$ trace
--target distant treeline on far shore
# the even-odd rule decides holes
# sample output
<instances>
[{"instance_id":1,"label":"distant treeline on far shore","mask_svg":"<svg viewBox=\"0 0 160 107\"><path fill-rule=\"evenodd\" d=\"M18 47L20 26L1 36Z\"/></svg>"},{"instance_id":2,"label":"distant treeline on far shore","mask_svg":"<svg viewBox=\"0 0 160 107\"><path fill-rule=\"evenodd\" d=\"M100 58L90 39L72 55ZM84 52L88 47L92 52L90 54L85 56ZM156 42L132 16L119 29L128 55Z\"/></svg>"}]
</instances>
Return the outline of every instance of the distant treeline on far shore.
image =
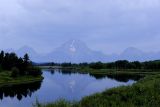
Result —
<instances>
[{"instance_id":1,"label":"distant treeline on far shore","mask_svg":"<svg viewBox=\"0 0 160 107\"><path fill-rule=\"evenodd\" d=\"M136 61L130 62L126 60L117 60L119 61L104 63L100 62L88 63L81 63L77 64L73 63L45 63L37 64L35 65L42 66L54 66L69 67L78 67L83 68L83 67L85 68L86 67L94 69L149 69L153 70L160 69L160 60L149 61L143 62Z\"/></svg>"}]
</instances>

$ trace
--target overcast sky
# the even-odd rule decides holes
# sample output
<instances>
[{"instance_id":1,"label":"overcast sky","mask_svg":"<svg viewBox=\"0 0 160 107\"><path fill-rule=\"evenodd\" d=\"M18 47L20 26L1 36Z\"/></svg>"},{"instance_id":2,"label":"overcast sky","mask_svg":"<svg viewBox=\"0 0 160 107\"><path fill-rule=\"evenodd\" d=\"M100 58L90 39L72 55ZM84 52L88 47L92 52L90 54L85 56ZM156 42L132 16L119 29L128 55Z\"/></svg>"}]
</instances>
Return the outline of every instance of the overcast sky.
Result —
<instances>
[{"instance_id":1,"label":"overcast sky","mask_svg":"<svg viewBox=\"0 0 160 107\"><path fill-rule=\"evenodd\" d=\"M85 42L92 49L101 51L107 54L112 53L118 53L122 51L128 47L135 47L141 49L145 51L160 51L160 0L0 0L0 48L3 49L10 48L17 49L25 45L33 47L36 51L41 52L48 52L59 46L68 40L73 39L79 39Z\"/></svg>"}]
</instances>

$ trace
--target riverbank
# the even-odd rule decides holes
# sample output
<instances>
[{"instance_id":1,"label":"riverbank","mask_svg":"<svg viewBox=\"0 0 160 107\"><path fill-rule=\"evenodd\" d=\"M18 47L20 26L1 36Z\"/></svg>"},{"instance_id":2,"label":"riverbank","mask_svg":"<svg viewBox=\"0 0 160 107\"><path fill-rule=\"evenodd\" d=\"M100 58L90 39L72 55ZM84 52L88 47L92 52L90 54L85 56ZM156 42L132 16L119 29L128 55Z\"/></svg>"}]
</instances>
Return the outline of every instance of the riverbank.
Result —
<instances>
[{"instance_id":1,"label":"riverbank","mask_svg":"<svg viewBox=\"0 0 160 107\"><path fill-rule=\"evenodd\" d=\"M75 72L87 74L88 73L98 75L115 75L122 74L137 75L151 75L160 74L160 70L143 69L94 69L86 67L62 67L58 66L60 67L50 66L37 66L42 69L47 69L51 70L60 69L64 71L67 70L65 71L69 70Z\"/></svg>"},{"instance_id":2,"label":"riverbank","mask_svg":"<svg viewBox=\"0 0 160 107\"><path fill-rule=\"evenodd\" d=\"M154 70L150 69L95 69L87 67L84 67L80 68L75 68L78 70L82 72L95 73L104 73L102 74L107 73L147 73L145 74L149 73L153 73L154 74L159 72L160 74L160 70L156 70L152 69Z\"/></svg>"},{"instance_id":3,"label":"riverbank","mask_svg":"<svg viewBox=\"0 0 160 107\"><path fill-rule=\"evenodd\" d=\"M45 104L39 104L37 101L36 107L157 107L160 103L160 74L156 75L149 75L144 78L131 86L123 86L111 89L101 93L94 94L94 95L83 98L80 102L68 102L63 100L51 103Z\"/></svg>"},{"instance_id":4,"label":"riverbank","mask_svg":"<svg viewBox=\"0 0 160 107\"><path fill-rule=\"evenodd\" d=\"M14 78L10 76L11 74L11 72L7 71L3 71L1 72L0 73L0 87L2 87L12 85L26 84L36 82L44 80L43 79L43 77L41 76L21 76Z\"/></svg>"}]
</instances>

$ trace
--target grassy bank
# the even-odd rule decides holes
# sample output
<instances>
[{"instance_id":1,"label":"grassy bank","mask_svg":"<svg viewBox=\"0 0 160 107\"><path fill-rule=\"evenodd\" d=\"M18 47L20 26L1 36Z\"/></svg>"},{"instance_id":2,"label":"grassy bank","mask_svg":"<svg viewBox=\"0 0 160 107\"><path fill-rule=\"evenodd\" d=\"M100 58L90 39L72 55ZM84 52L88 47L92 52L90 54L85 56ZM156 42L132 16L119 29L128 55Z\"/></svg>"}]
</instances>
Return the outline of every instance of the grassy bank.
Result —
<instances>
[{"instance_id":1,"label":"grassy bank","mask_svg":"<svg viewBox=\"0 0 160 107\"><path fill-rule=\"evenodd\" d=\"M74 102L76 103L64 101L63 100L48 104L39 104L37 101L36 107L159 107L160 101L160 76L159 74L157 75L153 75L147 76L143 79L139 81L131 86L124 86L108 90L102 93L98 93L88 97L83 98L80 102Z\"/></svg>"},{"instance_id":2,"label":"grassy bank","mask_svg":"<svg viewBox=\"0 0 160 107\"><path fill-rule=\"evenodd\" d=\"M35 76L37 77L31 76L20 76L15 78L11 77L11 72L7 71L3 71L1 72L0 73L0 87L7 86L8 85L12 85L25 84L39 81L43 80L43 77L41 76Z\"/></svg>"},{"instance_id":3,"label":"grassy bank","mask_svg":"<svg viewBox=\"0 0 160 107\"><path fill-rule=\"evenodd\" d=\"M148 75L160 74L160 70L156 70L144 69L94 69L86 67L84 68L77 68L78 71L82 73L86 73L97 74L104 74L102 75L109 74L134 74L132 75L138 74L142 75L146 75L150 74Z\"/></svg>"}]
</instances>

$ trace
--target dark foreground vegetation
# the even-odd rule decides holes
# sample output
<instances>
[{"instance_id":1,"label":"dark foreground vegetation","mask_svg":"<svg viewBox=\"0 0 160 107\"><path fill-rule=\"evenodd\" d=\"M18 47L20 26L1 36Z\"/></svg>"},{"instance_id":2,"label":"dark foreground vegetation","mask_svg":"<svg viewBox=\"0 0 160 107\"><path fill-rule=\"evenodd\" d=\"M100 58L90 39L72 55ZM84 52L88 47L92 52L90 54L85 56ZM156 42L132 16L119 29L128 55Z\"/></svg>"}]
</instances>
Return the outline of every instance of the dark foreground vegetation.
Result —
<instances>
[{"instance_id":1,"label":"dark foreground vegetation","mask_svg":"<svg viewBox=\"0 0 160 107\"><path fill-rule=\"evenodd\" d=\"M139 81L131 86L124 86L108 90L102 93L98 93L88 97L83 98L80 102L70 102L63 100L58 101L53 103L44 104L40 104L37 100L37 104L36 102L35 107L159 107L160 101L160 75L150 75Z\"/></svg>"},{"instance_id":2,"label":"dark foreground vegetation","mask_svg":"<svg viewBox=\"0 0 160 107\"><path fill-rule=\"evenodd\" d=\"M29 58L28 54L25 54L23 58L19 58L15 53L4 53L2 50L0 53L0 86L5 85L15 84L19 83L34 82L32 81L42 80L42 76L41 75L42 73L40 69L36 67L33 66L32 63Z\"/></svg>"}]
</instances>

